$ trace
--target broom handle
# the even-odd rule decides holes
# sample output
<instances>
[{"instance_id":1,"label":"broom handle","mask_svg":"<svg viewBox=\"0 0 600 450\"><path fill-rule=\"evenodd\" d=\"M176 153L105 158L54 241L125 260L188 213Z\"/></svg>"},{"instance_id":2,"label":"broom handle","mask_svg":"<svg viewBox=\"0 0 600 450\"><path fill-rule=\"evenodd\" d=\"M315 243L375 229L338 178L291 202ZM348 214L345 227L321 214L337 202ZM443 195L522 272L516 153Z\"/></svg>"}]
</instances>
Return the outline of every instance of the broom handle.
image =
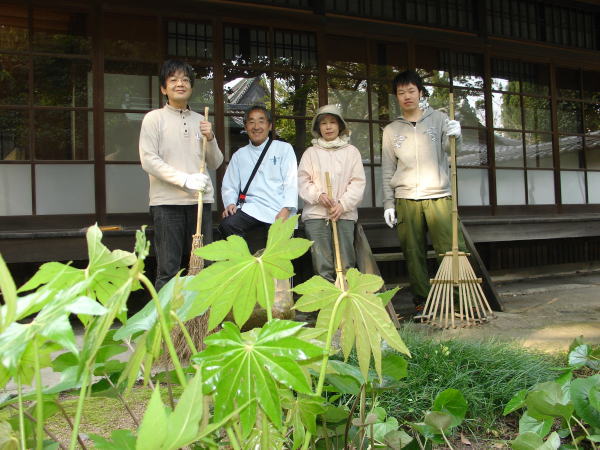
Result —
<instances>
[{"instance_id":1,"label":"broom handle","mask_svg":"<svg viewBox=\"0 0 600 450\"><path fill-rule=\"evenodd\" d=\"M203 194L202 190L198 190L198 203L197 218L196 235L201 235L201 230L203 207ZM202 145L200 159L200 173L205 173L205 158L207 143L207 138L204 136L202 136ZM205 107L204 112L204 116L205 120L208 120L209 107Z\"/></svg>"},{"instance_id":2,"label":"broom handle","mask_svg":"<svg viewBox=\"0 0 600 450\"><path fill-rule=\"evenodd\" d=\"M451 214L452 224L452 268L453 282L456 284L459 280L458 247L458 218L457 195L457 180L456 157L456 136L450 136L451 168L451 176L452 210ZM449 93L449 114L450 120L454 120L455 116L454 107L454 98L453 93Z\"/></svg>"},{"instance_id":3,"label":"broom handle","mask_svg":"<svg viewBox=\"0 0 600 450\"><path fill-rule=\"evenodd\" d=\"M337 225L337 220L332 220L332 225L334 242L335 260L335 269L341 283L341 288L345 290L344 280L342 270L341 257L340 252ZM326 180L328 196L333 199L332 188L331 183L330 176L329 172L325 172L325 176Z\"/></svg>"}]
</instances>

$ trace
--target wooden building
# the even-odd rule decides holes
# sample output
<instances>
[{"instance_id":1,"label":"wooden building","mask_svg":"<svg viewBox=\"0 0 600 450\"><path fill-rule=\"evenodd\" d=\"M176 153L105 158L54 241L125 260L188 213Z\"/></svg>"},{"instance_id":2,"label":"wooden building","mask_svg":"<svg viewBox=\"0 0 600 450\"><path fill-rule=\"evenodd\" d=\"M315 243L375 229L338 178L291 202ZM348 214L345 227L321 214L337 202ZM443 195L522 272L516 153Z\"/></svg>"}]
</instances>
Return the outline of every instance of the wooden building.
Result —
<instances>
[{"instance_id":1,"label":"wooden building","mask_svg":"<svg viewBox=\"0 0 600 450\"><path fill-rule=\"evenodd\" d=\"M383 127L399 113L389 82L396 71L414 67L425 77L432 107L447 108L448 93L453 91L465 141L458 158L460 213L489 267L497 268L600 259L600 1L509 0L172 0L168 2L121 0L0 1L0 251L8 262L84 259L83 228L95 222L123 227L106 233L111 245L131 248L133 229L148 222L147 177L140 167L137 142L143 113L162 105L157 75L163 59L174 56L191 62L198 76L190 106L197 111L209 105L218 141L228 162L232 152L246 141L241 131L241 116L248 103L261 100L274 112L274 128L300 155L310 141L309 124L319 104L338 103L353 132L353 143L361 150L368 181L360 216L374 249L397 247L396 237L383 223L380 144ZM219 182L223 168L211 175Z\"/></svg>"}]
</instances>

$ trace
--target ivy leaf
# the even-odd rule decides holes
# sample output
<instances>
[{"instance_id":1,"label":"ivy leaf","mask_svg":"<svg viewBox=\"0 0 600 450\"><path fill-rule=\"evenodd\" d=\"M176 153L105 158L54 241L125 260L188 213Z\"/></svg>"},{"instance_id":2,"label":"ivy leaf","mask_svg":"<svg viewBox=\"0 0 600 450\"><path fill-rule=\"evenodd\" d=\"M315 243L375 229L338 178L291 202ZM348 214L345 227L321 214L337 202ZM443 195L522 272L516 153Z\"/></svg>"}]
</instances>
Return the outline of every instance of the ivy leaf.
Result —
<instances>
[{"instance_id":1,"label":"ivy leaf","mask_svg":"<svg viewBox=\"0 0 600 450\"><path fill-rule=\"evenodd\" d=\"M216 388L214 395L215 404L214 421L220 421L237 407L255 397L257 401L241 412L240 416L244 436L248 435L256 422L257 402L276 428L281 428L281 409L278 385L282 385L299 393L309 394L311 390L305 375L296 361L315 357L322 354L322 349L314 345L300 340L290 334L304 325L293 321L273 320L260 329L256 329L242 334L237 326L229 322L224 323L222 331L205 338L206 349L193 357L193 361L201 363L206 369L206 380Z\"/></svg>"},{"instance_id":2,"label":"ivy leaf","mask_svg":"<svg viewBox=\"0 0 600 450\"><path fill-rule=\"evenodd\" d=\"M578 416L585 420L589 424L593 427L600 429L600 407L599 403L600 397L599 393L600 387L600 374L585 378L577 378L571 383L570 390L571 398Z\"/></svg>"},{"instance_id":3,"label":"ivy leaf","mask_svg":"<svg viewBox=\"0 0 600 450\"><path fill-rule=\"evenodd\" d=\"M265 310L272 310L275 288L274 280L290 278L294 273L291 261L306 252L311 244L309 240L291 237L299 217L295 215L284 222L276 221L269 229L267 245L263 253L252 256L244 239L238 236L230 236L225 240L218 241L196 250L196 254L206 259L217 261L199 273L189 288L200 291L201 298L197 308L206 309L211 306L208 328L212 329L222 322L229 312L233 311L234 322L240 327L248 320L257 302Z\"/></svg>"},{"instance_id":4,"label":"ivy leaf","mask_svg":"<svg viewBox=\"0 0 600 450\"><path fill-rule=\"evenodd\" d=\"M334 329L341 328L342 336L342 349L346 360L352 348L356 348L360 369L364 379L367 380L370 361L372 354L376 373L382 379L381 346L381 340L384 339L391 347L400 352L410 356L410 353L393 324L385 308L382 300L375 293L383 284L383 280L378 276L367 274L361 274L357 269L350 269L346 275L348 286L347 290L343 291L316 276L292 289L302 295L296 304L294 308L305 312L321 309L317 321L317 327L326 327L326 323L333 319ZM340 302L336 317L332 317L334 305Z\"/></svg>"},{"instance_id":5,"label":"ivy leaf","mask_svg":"<svg viewBox=\"0 0 600 450\"><path fill-rule=\"evenodd\" d=\"M548 438L546 442L537 434L533 432L528 432L521 434L514 440L510 441L513 450L557 450L560 446L560 438L556 432L553 432Z\"/></svg>"}]
</instances>

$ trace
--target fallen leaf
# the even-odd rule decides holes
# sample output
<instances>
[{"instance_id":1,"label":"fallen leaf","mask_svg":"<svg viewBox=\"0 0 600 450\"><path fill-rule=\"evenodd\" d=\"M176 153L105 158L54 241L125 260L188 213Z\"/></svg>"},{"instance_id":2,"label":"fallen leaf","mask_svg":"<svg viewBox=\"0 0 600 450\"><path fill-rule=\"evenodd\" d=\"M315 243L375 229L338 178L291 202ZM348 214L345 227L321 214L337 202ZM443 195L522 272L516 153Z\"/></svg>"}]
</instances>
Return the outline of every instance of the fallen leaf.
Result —
<instances>
[{"instance_id":1,"label":"fallen leaf","mask_svg":"<svg viewBox=\"0 0 600 450\"><path fill-rule=\"evenodd\" d=\"M462 444L470 446L472 445L470 441L465 437L463 433L460 434L460 439Z\"/></svg>"}]
</instances>

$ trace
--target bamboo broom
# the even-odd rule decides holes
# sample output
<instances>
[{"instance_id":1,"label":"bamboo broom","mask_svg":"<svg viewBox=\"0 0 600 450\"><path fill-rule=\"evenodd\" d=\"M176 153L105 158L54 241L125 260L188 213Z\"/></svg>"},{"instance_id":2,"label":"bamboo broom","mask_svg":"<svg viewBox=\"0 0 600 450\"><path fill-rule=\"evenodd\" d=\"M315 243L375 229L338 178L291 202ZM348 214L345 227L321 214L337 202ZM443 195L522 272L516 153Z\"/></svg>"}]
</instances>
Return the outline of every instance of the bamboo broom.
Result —
<instances>
[{"instance_id":1,"label":"bamboo broom","mask_svg":"<svg viewBox=\"0 0 600 450\"><path fill-rule=\"evenodd\" d=\"M343 272L342 265L337 226L337 220L331 220L333 233L334 249L335 264L336 276L335 285L339 288L345 291L346 290L345 283L345 278ZM330 176L329 172L325 172L325 175L327 187L327 193L329 198L333 199L332 188L331 183Z\"/></svg>"},{"instance_id":2,"label":"bamboo broom","mask_svg":"<svg viewBox=\"0 0 600 450\"><path fill-rule=\"evenodd\" d=\"M188 275L197 275L204 267L204 262L203 258L195 254L196 249L203 247L202 223L203 217L203 190L198 190L198 203L196 232L192 237L192 245L190 258L188 266ZM199 352L204 349L204 339L208 333L208 324L209 312L205 313L186 322L185 325L194 344ZM172 331L172 339L178 355L181 361L187 362L192 355L192 351L186 341L184 334L179 326L175 326ZM200 159L200 165L199 169L200 173L205 173L205 163L207 142L207 138L203 135ZM209 107L205 107L204 112L204 119L208 120Z\"/></svg>"},{"instance_id":3,"label":"bamboo broom","mask_svg":"<svg viewBox=\"0 0 600 450\"><path fill-rule=\"evenodd\" d=\"M457 327L457 322L464 326L469 326L486 321L493 313L481 287L482 279L476 277L468 259L468 254L458 250L458 218L457 195L456 146L455 137L450 135L452 208L451 216L452 224L452 250L443 254L443 258L435 278L431 279L431 286L421 318L421 322L427 322L433 326L438 326L442 328ZM454 101L453 94L449 93L450 108L449 113L450 119L454 121ZM454 295L456 289L458 293L459 312L455 314L455 302Z\"/></svg>"}]
</instances>

